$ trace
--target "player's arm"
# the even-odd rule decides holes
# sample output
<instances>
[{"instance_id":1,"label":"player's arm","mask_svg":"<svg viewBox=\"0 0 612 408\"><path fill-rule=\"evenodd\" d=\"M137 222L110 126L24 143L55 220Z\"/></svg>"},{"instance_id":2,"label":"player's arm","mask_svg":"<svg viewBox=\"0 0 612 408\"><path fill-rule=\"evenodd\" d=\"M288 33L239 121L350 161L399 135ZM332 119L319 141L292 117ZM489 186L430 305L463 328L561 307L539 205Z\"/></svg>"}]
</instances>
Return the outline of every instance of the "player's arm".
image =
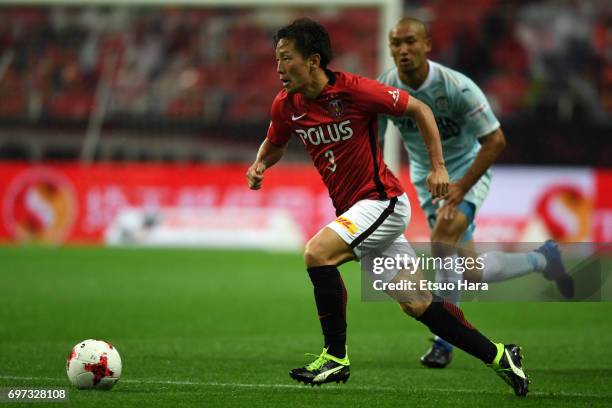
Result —
<instances>
[{"instance_id":1,"label":"player's arm","mask_svg":"<svg viewBox=\"0 0 612 408\"><path fill-rule=\"evenodd\" d=\"M257 190L261 188L265 170L277 163L282 157L286 151L291 134L291 130L287 124L285 119L287 115L283 108L281 93L279 93L273 101L270 112L271 118L266 137L260 147L255 160L246 173L249 188L253 190Z\"/></svg>"},{"instance_id":2,"label":"player's arm","mask_svg":"<svg viewBox=\"0 0 612 408\"><path fill-rule=\"evenodd\" d=\"M433 197L440 197L446 195L448 190L449 178L445 165L439 131L432 112L430 108L415 97L410 97L406 109L406 115L412 118L416 124L428 150L430 163L430 172L427 178L428 187Z\"/></svg>"},{"instance_id":3,"label":"player's arm","mask_svg":"<svg viewBox=\"0 0 612 408\"><path fill-rule=\"evenodd\" d=\"M483 175L492 164L504 148L506 143L505 137L500 127L479 139L482 146L474 161L465 174L461 179L450 184L447 196L445 198L444 205L439 211L438 216L444 219L452 219L456 211L456 207L463 201L466 194L472 187Z\"/></svg>"},{"instance_id":4,"label":"player's arm","mask_svg":"<svg viewBox=\"0 0 612 408\"><path fill-rule=\"evenodd\" d=\"M498 121L490 107L484 94L474 82L465 77L462 85L455 90L456 115L466 117L465 130L466 134L483 135L478 137L482 146L473 163L462 178L450 184L448 194L445 198L441 216L446 219L453 217L454 210L461 203L468 192L493 163L505 146L505 138Z\"/></svg>"},{"instance_id":5,"label":"player's arm","mask_svg":"<svg viewBox=\"0 0 612 408\"><path fill-rule=\"evenodd\" d=\"M479 141L481 145L481 148L472 165L461 179L457 183L458 187L462 189L466 194L491 166L496 159L506 146L506 140L501 128L499 128L487 135L480 138Z\"/></svg>"},{"instance_id":6,"label":"player's arm","mask_svg":"<svg viewBox=\"0 0 612 408\"><path fill-rule=\"evenodd\" d=\"M267 138L266 138L259 148L255 161L249 168L246 174L248 182L249 188L253 190L257 190L261 188L261 184L263 180L264 176L263 174L265 170L278 162L287 150L288 143L282 146L278 146L274 144Z\"/></svg>"}]
</instances>

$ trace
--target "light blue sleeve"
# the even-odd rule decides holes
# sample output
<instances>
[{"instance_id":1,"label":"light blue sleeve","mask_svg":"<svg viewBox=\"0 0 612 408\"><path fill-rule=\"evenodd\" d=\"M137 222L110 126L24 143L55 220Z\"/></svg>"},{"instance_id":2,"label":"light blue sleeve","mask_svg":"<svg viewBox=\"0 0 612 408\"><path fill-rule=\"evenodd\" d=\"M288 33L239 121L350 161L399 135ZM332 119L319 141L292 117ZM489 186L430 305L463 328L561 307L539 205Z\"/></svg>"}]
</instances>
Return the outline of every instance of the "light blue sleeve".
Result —
<instances>
[{"instance_id":1,"label":"light blue sleeve","mask_svg":"<svg viewBox=\"0 0 612 408\"><path fill-rule=\"evenodd\" d=\"M384 146L385 136L388 126L388 121L391 119L388 115L380 114L378 116L378 138L381 149L384 151ZM393 85L391 80L388 78L390 73L391 69L389 69L384 72L376 79L381 83L389 85Z\"/></svg>"},{"instance_id":2,"label":"light blue sleeve","mask_svg":"<svg viewBox=\"0 0 612 408\"><path fill-rule=\"evenodd\" d=\"M463 76L462 80L453 91L455 94L455 107L457 115L465 120L465 132L478 138L488 135L500 127L500 124L481 89L469 78Z\"/></svg>"}]
</instances>

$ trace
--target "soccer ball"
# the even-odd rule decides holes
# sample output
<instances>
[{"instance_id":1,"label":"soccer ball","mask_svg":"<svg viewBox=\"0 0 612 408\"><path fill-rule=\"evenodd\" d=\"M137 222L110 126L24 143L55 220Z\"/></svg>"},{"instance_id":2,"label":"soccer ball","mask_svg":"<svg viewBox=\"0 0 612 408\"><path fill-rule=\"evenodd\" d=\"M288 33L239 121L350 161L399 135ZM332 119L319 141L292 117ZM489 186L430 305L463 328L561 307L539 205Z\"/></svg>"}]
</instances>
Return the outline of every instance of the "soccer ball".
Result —
<instances>
[{"instance_id":1,"label":"soccer ball","mask_svg":"<svg viewBox=\"0 0 612 408\"><path fill-rule=\"evenodd\" d=\"M119 380L122 370L122 364L120 356L116 348L111 344L107 342L99 340L88 339L81 342L73 347L67 360L66 367L67 374L70 381L74 386L80 389L100 389L109 390Z\"/></svg>"}]
</instances>

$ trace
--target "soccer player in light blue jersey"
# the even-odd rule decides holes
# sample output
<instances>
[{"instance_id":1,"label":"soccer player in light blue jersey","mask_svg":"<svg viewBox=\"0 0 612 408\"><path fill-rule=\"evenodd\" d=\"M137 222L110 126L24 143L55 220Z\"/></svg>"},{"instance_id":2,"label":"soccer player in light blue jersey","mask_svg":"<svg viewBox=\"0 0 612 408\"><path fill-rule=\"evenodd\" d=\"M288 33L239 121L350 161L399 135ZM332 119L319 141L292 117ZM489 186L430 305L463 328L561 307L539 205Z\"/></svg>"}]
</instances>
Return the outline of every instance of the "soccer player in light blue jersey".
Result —
<instances>
[{"instance_id":1,"label":"soccer player in light blue jersey","mask_svg":"<svg viewBox=\"0 0 612 408\"><path fill-rule=\"evenodd\" d=\"M473 232L475 227L474 218L487 195L492 177L490 167L505 145L506 141L498 120L495 116L484 94L472 80L460 73L428 59L431 43L427 28L423 22L410 18L402 18L389 32L389 47L396 67L386 71L378 78L381 83L405 90L432 108L441 135L444 158L451 182L447 194L443 200L434 200L426 185L430 157L414 121L405 116L397 117L379 116L379 135L384 138L388 120L392 120L399 130L405 147L409 153L411 178L417 190L420 204L426 215L431 229L432 255L437 257L474 256ZM482 255L484 259L484 268L465 271L463 275L451 270L436 270L437 282L456 282L461 279L476 282L493 282L513 278L530 272L541 271L547 279L556 281L561 293L568 298L573 296L573 281L564 268L557 243L553 241L549 241L534 251L526 253L489 252ZM437 336L432 346L421 359L423 365L434 368L442 368L448 365L452 357L452 346ZM443 294L450 301L458 304L458 291Z\"/></svg>"}]
</instances>

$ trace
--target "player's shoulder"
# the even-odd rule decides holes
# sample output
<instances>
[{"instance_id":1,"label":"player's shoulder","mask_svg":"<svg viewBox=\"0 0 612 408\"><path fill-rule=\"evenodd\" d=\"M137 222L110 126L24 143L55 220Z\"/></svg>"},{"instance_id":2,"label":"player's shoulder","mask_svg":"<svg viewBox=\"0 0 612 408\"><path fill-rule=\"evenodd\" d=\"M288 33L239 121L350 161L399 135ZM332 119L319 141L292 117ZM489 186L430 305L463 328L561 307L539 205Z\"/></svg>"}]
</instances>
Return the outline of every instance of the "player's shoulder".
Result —
<instances>
[{"instance_id":1,"label":"player's shoulder","mask_svg":"<svg viewBox=\"0 0 612 408\"><path fill-rule=\"evenodd\" d=\"M372 86L378 83L378 81L356 74L342 71L334 72L335 78L335 84L338 88L349 92L355 90L361 90L370 86Z\"/></svg>"},{"instance_id":2,"label":"player's shoulder","mask_svg":"<svg viewBox=\"0 0 612 408\"><path fill-rule=\"evenodd\" d=\"M289 98L289 95L285 89L281 89L276 95L274 99L273 98L272 106L274 107L278 107L283 105L287 103Z\"/></svg>"},{"instance_id":3,"label":"player's shoulder","mask_svg":"<svg viewBox=\"0 0 612 408\"><path fill-rule=\"evenodd\" d=\"M456 70L437 62L430 61L430 66L435 72L435 78L438 82L442 82L452 87L459 87L466 82L469 78L462 73Z\"/></svg>"},{"instance_id":4,"label":"player's shoulder","mask_svg":"<svg viewBox=\"0 0 612 408\"><path fill-rule=\"evenodd\" d=\"M396 67L392 67L388 69L387 69L380 74L378 78L378 81L384 84L396 86L398 77L397 73L397 69Z\"/></svg>"},{"instance_id":5,"label":"player's shoulder","mask_svg":"<svg viewBox=\"0 0 612 408\"><path fill-rule=\"evenodd\" d=\"M461 92L466 89L471 89L477 85L466 75L461 72L434 61L430 61L431 67L435 72L435 81L444 86L449 91Z\"/></svg>"},{"instance_id":6,"label":"player's shoulder","mask_svg":"<svg viewBox=\"0 0 612 408\"><path fill-rule=\"evenodd\" d=\"M271 111L273 115L282 115L287 113L294 102L293 99L293 95L289 94L285 89L281 89L277 94L273 100L271 107Z\"/></svg>"},{"instance_id":7,"label":"player's shoulder","mask_svg":"<svg viewBox=\"0 0 612 408\"><path fill-rule=\"evenodd\" d=\"M334 86L344 89L351 89L357 87L364 78L362 76L348 72L342 71L333 71L333 82Z\"/></svg>"}]
</instances>

